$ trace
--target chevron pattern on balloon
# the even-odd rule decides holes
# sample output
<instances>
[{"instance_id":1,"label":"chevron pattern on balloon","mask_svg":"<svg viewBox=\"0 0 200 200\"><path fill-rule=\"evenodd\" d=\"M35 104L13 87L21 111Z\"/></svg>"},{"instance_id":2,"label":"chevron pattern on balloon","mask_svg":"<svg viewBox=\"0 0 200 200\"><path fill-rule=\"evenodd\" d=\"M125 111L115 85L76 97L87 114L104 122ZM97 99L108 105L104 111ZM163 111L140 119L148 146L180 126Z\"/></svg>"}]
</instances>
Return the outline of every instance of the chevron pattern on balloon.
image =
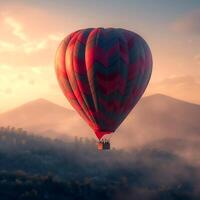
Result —
<instances>
[{"instance_id":1,"label":"chevron pattern on balloon","mask_svg":"<svg viewBox=\"0 0 200 200\"><path fill-rule=\"evenodd\" d=\"M56 58L56 72L59 83L65 95L71 104L91 127L94 131L99 139L106 133L114 132L121 123L136 104L142 95L150 79L152 68L152 58L150 50L146 42L137 34L127 30L110 28L106 29L102 28L91 28L77 31L71 34L62 41L57 51Z\"/></svg>"}]
</instances>

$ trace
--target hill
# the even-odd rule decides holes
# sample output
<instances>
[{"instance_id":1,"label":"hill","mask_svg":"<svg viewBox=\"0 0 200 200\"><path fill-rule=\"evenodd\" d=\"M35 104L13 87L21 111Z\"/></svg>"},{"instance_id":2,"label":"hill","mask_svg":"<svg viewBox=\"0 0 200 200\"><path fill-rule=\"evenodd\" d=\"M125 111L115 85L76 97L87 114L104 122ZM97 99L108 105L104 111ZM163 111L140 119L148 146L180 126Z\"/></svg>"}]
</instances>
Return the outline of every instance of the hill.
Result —
<instances>
[{"instance_id":1,"label":"hill","mask_svg":"<svg viewBox=\"0 0 200 200\"><path fill-rule=\"evenodd\" d=\"M130 114L124 124L119 128L118 133L122 132L123 135L128 138L133 140L135 144L142 145L152 141L159 140L167 138L174 138L192 140L200 140L200 126L199 122L200 116L200 105L190 103L159 94L155 95L149 96L142 99L135 108ZM127 140L127 146L129 143Z\"/></svg>"},{"instance_id":2,"label":"hill","mask_svg":"<svg viewBox=\"0 0 200 200\"><path fill-rule=\"evenodd\" d=\"M168 138L184 138L190 140L199 140L200 136L200 125L199 121L200 117L200 105L193 104L172 98L161 94L143 97L116 132L112 139L114 145L118 147L137 147L153 141ZM54 138L63 138L66 136L71 136L90 137L94 137L92 131L80 117L76 112L57 105L48 101L40 98L39 100L33 101L23 105L11 111L0 114L0 124L3 126L9 126L21 127L29 131L40 133L40 134Z\"/></svg>"},{"instance_id":3,"label":"hill","mask_svg":"<svg viewBox=\"0 0 200 200\"><path fill-rule=\"evenodd\" d=\"M13 126L23 128L29 131L33 132L37 132L44 136L48 136L54 138L58 136L64 136L69 129L74 129L78 127L76 121L80 121L81 125L83 123L78 115L73 111L60 106L53 103L47 100L43 99L39 99L27 103L7 112L0 114L0 122L1 126ZM69 128L67 128L66 124L68 124ZM66 133L63 135L61 134Z\"/></svg>"}]
</instances>

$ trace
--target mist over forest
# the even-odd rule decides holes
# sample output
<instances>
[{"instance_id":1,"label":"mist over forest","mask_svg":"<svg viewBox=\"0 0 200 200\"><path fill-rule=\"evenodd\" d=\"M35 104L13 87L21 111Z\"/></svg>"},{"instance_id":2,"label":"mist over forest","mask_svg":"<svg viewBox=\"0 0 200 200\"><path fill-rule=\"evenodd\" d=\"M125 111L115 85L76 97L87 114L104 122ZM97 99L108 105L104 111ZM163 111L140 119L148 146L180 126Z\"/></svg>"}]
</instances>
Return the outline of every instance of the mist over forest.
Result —
<instances>
[{"instance_id":1,"label":"mist over forest","mask_svg":"<svg viewBox=\"0 0 200 200\"><path fill-rule=\"evenodd\" d=\"M170 141L158 141L157 145L151 144L146 145L139 149L124 150L120 149L113 149L109 151L98 152L96 146L96 141L92 139L82 138L75 137L73 141L64 141L57 139L51 139L30 134L22 129L11 127L0 127L0 194L1 200L21 199L38 200L42 199L59 200L91 199L118 200L157 200L200 199L200 175L198 162L190 162L178 153L172 148L168 148L162 144ZM181 147L182 141L174 140Z\"/></svg>"},{"instance_id":2,"label":"mist over forest","mask_svg":"<svg viewBox=\"0 0 200 200\"><path fill-rule=\"evenodd\" d=\"M156 94L142 98L124 121L112 136L112 146L119 148L130 148L143 147L143 146L158 140L169 139L177 139L189 142L187 143L200 141L200 133L199 135L200 125L199 121L200 117L200 105L197 105L160 94ZM92 130L74 110L70 110L44 99L37 99L22 105L11 110L0 114L0 125L5 127L10 126L20 127L34 134L53 138L53 139L57 138L69 140L71 137L72 139L76 136L81 137L94 138L95 136Z\"/></svg>"}]
</instances>

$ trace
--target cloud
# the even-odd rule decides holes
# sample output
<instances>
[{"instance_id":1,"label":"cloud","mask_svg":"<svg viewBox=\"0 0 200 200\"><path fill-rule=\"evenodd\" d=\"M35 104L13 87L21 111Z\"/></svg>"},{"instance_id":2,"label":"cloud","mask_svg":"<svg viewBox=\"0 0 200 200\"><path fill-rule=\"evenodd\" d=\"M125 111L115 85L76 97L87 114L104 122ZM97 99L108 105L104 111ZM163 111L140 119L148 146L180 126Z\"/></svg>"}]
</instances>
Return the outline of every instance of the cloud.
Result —
<instances>
[{"instance_id":1,"label":"cloud","mask_svg":"<svg viewBox=\"0 0 200 200\"><path fill-rule=\"evenodd\" d=\"M15 44L5 41L2 41L1 39L0 44L0 52L10 52L15 51L16 47Z\"/></svg>"},{"instance_id":2,"label":"cloud","mask_svg":"<svg viewBox=\"0 0 200 200\"><path fill-rule=\"evenodd\" d=\"M198 10L196 10L179 19L172 24L172 28L176 31L180 32L184 33L183 32L191 34L195 34L196 35L200 34L200 9Z\"/></svg>"},{"instance_id":3,"label":"cloud","mask_svg":"<svg viewBox=\"0 0 200 200\"><path fill-rule=\"evenodd\" d=\"M20 44L19 42L17 42L13 43L1 40L0 43L0 52L6 51L5 52L11 51L10 52L22 51L25 53L30 53L46 49L50 46L47 45L52 42L50 41L56 41L61 40L62 36L59 34L51 34L47 35L47 37L37 39L28 37L28 35L24 32L22 27L19 21L18 21L12 17L5 17L4 20L7 25L12 28L12 34L21 40Z\"/></svg>"},{"instance_id":4,"label":"cloud","mask_svg":"<svg viewBox=\"0 0 200 200\"><path fill-rule=\"evenodd\" d=\"M13 18L11 17L6 17L4 20L4 22L12 28L12 31L13 35L17 36L18 38L24 41L27 41L27 35L23 32L23 28L21 24Z\"/></svg>"},{"instance_id":5,"label":"cloud","mask_svg":"<svg viewBox=\"0 0 200 200\"><path fill-rule=\"evenodd\" d=\"M3 15L3 18L0 17L0 25L2 25L2 30L3 30L0 34L0 51L1 63L4 63L10 66L18 67L29 66L29 67L34 66L40 66L44 67L54 63L54 57L56 49L58 45L58 41L59 41L63 38L63 34L59 33L55 31L55 32L46 33L46 35L41 34L41 37L34 37L33 35L29 35L29 33L25 31L27 24L22 22L18 19L10 15L8 16ZM7 23L1 23L2 21ZM24 23L24 26L20 25Z\"/></svg>"},{"instance_id":6,"label":"cloud","mask_svg":"<svg viewBox=\"0 0 200 200\"><path fill-rule=\"evenodd\" d=\"M48 35L48 39L54 41L61 41L63 39L64 35L65 34L58 33L56 34L52 34Z\"/></svg>"},{"instance_id":7,"label":"cloud","mask_svg":"<svg viewBox=\"0 0 200 200\"><path fill-rule=\"evenodd\" d=\"M29 41L23 44L22 47L25 53L31 53L37 51L39 51L43 49L45 49L48 47L47 43L48 45L48 41L45 39L38 41Z\"/></svg>"},{"instance_id":8,"label":"cloud","mask_svg":"<svg viewBox=\"0 0 200 200\"><path fill-rule=\"evenodd\" d=\"M62 33L62 29L69 26L63 26L63 20L59 20L60 16L53 16L48 13L44 10L24 5L12 5L4 8L3 12L0 13L0 24L1 28L0 37L0 52L1 64L4 63L7 65L15 67L29 67L38 66L43 67L55 64L54 61L55 52L57 48L59 43L63 38L65 34ZM23 13L19 12L19 10L23 10ZM64 28L59 30L60 26Z\"/></svg>"}]
</instances>

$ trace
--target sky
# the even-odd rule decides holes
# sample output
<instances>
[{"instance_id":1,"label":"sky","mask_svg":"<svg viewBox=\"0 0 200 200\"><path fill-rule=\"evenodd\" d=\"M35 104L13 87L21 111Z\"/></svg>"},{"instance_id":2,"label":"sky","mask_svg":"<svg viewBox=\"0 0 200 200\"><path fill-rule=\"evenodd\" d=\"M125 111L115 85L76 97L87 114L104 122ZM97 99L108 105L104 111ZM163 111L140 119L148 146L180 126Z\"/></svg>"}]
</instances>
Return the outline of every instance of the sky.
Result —
<instances>
[{"instance_id":1,"label":"sky","mask_svg":"<svg viewBox=\"0 0 200 200\"><path fill-rule=\"evenodd\" d=\"M52 101L58 104L71 108L61 91L59 87L55 76L54 65L55 52L60 42L65 36L78 29L93 27L121 27L139 33L147 42L151 49L153 57L153 71L150 83L144 95L151 95L157 93L162 93L180 99L194 103L200 104L200 0L194 0L106 0L97 1L81 0L52 0L45 1L41 0L12 0L0 1L0 108L0 113L18 106L29 101L40 98L44 98Z\"/></svg>"}]
</instances>

